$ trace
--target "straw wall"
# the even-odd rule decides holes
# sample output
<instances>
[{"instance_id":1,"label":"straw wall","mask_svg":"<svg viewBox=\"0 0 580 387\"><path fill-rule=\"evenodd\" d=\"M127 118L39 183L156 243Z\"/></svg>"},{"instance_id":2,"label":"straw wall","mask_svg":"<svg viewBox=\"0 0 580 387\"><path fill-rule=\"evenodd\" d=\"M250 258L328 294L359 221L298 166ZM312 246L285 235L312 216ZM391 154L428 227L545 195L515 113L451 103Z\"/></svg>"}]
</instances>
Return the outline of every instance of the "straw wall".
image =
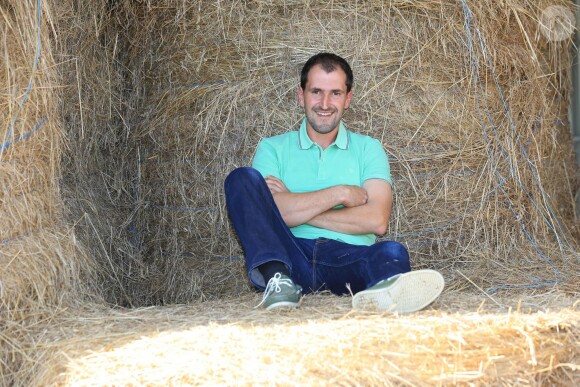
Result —
<instances>
[{"instance_id":1,"label":"straw wall","mask_svg":"<svg viewBox=\"0 0 580 387\"><path fill-rule=\"evenodd\" d=\"M395 204L388 239L396 239L408 245L414 266L440 268L453 289L465 287L465 277L481 288L559 286L574 295L578 292L577 222L572 205L579 172L574 164L567 118L569 95L570 40L550 41L538 30L538 17L547 6L570 2L518 0L499 2L447 0L404 1L210 1L0 0L1 30L0 114L2 129L0 157L0 376L8 382L29 379L33 368L19 368L32 362L36 335L62 309L89 300L130 307L226 298L249 292L240 247L226 217L222 187L224 178L232 168L249 164L258 140L297 127L302 114L295 100L299 69L310 54L330 50L346 57L355 69L355 98L345 118L348 128L379 138L390 156L394 180Z\"/></svg>"},{"instance_id":2,"label":"straw wall","mask_svg":"<svg viewBox=\"0 0 580 387\"><path fill-rule=\"evenodd\" d=\"M71 219L78 220L76 230L99 261L108 300L125 305L145 305L221 297L246 289L241 251L225 214L222 186L226 174L236 166L249 165L258 139L296 128L302 114L295 100L299 71L306 58L326 49L346 56L355 70L355 102L344 118L351 129L380 138L391 157L396 200L388 237L409 245L415 266L464 271L483 288L548 284L566 275L566 263L577 258L566 243L571 238L572 200L576 179L566 119L569 96L569 41L550 42L537 30L540 11L554 2L516 2L492 7L478 1L463 7L461 1L384 2L284 3L261 1L221 3L168 1L141 3L119 2L98 8L104 15L84 40L72 39L72 51L81 55L79 69L70 67L69 76L77 81L79 90L71 88L63 111L69 122L70 153L66 154L65 197L70 198ZM81 15L70 25L85 26ZM94 135L79 136L79 127Z\"/></svg>"},{"instance_id":3,"label":"straw wall","mask_svg":"<svg viewBox=\"0 0 580 387\"><path fill-rule=\"evenodd\" d=\"M55 24L51 14L47 13L40 19L33 6L26 2L1 2L0 7L1 28L0 115L1 119L0 156L0 294L0 378L4 380L6 369L17 368L22 358L21 347L26 340L26 330L46 318L47 311L64 303L73 303L75 298L87 293L93 264L78 248L71 225L64 222L59 184L59 163L63 152L59 92L60 83L54 55Z\"/></svg>"},{"instance_id":4,"label":"straw wall","mask_svg":"<svg viewBox=\"0 0 580 387\"><path fill-rule=\"evenodd\" d=\"M16 35L7 51L7 88L20 89L4 95L10 105L5 120L6 143L30 133L30 138L3 148L3 168L9 168L7 203L2 239L24 238L62 218L56 203L64 199L68 233L72 229L98 268L94 276L107 301L127 306L180 302L198 298L219 297L246 289L241 250L224 212L222 181L231 168L249 164L259 138L294 129L302 116L295 98L299 68L310 55L326 49L344 55L355 69L355 100L345 119L351 129L380 138L391 157L396 198L389 236L408 244L416 267L462 268L483 286L526 285L530 279L521 273L539 269L541 281L552 282L574 256L567 244L574 226L571 193L577 185L567 126L569 42L549 42L538 30L538 15L550 2L535 4L526 1L494 7L453 1L393 2L388 7L381 2L320 4L252 2L245 3L121 2L85 1L44 5L39 68L34 68L37 24L34 3L6 7L7 33ZM32 70L35 75L30 93L24 94ZM10 69L16 54L22 63L17 71ZM62 159L62 174L56 174Z\"/></svg>"}]
</instances>

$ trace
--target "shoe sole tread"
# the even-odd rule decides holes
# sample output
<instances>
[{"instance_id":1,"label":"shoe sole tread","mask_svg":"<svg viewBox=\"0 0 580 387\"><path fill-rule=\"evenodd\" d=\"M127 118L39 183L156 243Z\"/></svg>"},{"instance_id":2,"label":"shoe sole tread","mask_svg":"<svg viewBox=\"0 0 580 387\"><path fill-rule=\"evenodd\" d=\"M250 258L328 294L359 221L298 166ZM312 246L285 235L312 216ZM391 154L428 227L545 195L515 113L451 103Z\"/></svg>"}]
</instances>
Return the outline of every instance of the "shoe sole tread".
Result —
<instances>
[{"instance_id":1,"label":"shoe sole tread","mask_svg":"<svg viewBox=\"0 0 580 387\"><path fill-rule=\"evenodd\" d=\"M281 302L276 302L266 307L265 309L269 311L274 309L281 308L296 308L299 306L299 302L283 301L279 301Z\"/></svg>"},{"instance_id":2,"label":"shoe sole tread","mask_svg":"<svg viewBox=\"0 0 580 387\"><path fill-rule=\"evenodd\" d=\"M354 309L363 309L372 308L402 313L410 313L423 309L434 301L441 293L444 287L444 280L442 275L436 271L427 269L408 272L403 274L391 285L387 287L378 289L372 289L360 292L354 295L352 303Z\"/></svg>"}]
</instances>

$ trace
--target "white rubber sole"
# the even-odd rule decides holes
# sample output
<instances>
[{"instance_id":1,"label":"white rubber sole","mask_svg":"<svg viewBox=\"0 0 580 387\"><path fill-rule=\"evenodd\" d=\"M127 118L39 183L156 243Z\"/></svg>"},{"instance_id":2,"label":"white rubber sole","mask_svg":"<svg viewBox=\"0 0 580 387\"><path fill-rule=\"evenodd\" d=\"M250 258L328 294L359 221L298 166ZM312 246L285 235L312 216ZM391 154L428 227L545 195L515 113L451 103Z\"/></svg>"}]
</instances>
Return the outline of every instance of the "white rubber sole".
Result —
<instances>
[{"instance_id":1,"label":"white rubber sole","mask_svg":"<svg viewBox=\"0 0 580 387\"><path fill-rule=\"evenodd\" d=\"M280 308L286 308L288 309L295 308L299 307L300 303L298 302L294 303L296 302L283 301L285 302L281 302L275 303L267 307L266 310L268 311Z\"/></svg>"},{"instance_id":2,"label":"white rubber sole","mask_svg":"<svg viewBox=\"0 0 580 387\"><path fill-rule=\"evenodd\" d=\"M423 309L434 301L441 293L444 287L444 278L439 272L432 270L427 269L408 272L400 275L390 286L382 288L365 290L358 293L353 296L352 304L354 309L370 309L387 310L402 313L410 313Z\"/></svg>"}]
</instances>

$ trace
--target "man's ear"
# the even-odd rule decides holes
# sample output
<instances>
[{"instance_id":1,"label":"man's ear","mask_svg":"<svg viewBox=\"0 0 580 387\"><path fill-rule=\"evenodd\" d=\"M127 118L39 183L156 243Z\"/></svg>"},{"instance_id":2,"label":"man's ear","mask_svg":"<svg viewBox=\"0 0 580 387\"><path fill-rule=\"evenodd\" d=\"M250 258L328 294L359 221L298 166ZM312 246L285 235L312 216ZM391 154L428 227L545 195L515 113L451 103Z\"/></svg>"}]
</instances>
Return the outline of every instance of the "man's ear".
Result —
<instances>
[{"instance_id":1,"label":"man's ear","mask_svg":"<svg viewBox=\"0 0 580 387\"><path fill-rule=\"evenodd\" d=\"M304 89L303 91L302 87L299 87L297 92L298 96L298 100L300 107L304 108Z\"/></svg>"},{"instance_id":2,"label":"man's ear","mask_svg":"<svg viewBox=\"0 0 580 387\"><path fill-rule=\"evenodd\" d=\"M345 109L348 109L350 105L353 95L353 93L351 89L347 94L347 98L345 104Z\"/></svg>"}]
</instances>

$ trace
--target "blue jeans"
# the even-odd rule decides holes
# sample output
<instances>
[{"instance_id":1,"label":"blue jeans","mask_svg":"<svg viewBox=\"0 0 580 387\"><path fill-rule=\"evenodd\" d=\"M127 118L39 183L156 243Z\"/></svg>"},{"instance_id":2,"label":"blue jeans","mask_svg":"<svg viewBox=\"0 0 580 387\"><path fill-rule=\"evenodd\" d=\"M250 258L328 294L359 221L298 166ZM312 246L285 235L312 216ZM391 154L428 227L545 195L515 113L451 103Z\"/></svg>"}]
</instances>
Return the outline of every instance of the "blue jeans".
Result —
<instances>
[{"instance_id":1,"label":"blue jeans","mask_svg":"<svg viewBox=\"0 0 580 387\"><path fill-rule=\"evenodd\" d=\"M315 240L295 237L283 220L265 180L257 170L249 167L240 167L231 172L225 180L225 194L228 213L244 250L249 279L255 287L264 290L266 283L257 267L269 261L280 261L288 267L292 279L303 287L304 292L328 290L336 294L348 293L347 283L353 293L367 289L382 280L411 270L407 249L402 244L392 241L382 241L369 246L359 246L324 238L319 238Z\"/></svg>"}]
</instances>

